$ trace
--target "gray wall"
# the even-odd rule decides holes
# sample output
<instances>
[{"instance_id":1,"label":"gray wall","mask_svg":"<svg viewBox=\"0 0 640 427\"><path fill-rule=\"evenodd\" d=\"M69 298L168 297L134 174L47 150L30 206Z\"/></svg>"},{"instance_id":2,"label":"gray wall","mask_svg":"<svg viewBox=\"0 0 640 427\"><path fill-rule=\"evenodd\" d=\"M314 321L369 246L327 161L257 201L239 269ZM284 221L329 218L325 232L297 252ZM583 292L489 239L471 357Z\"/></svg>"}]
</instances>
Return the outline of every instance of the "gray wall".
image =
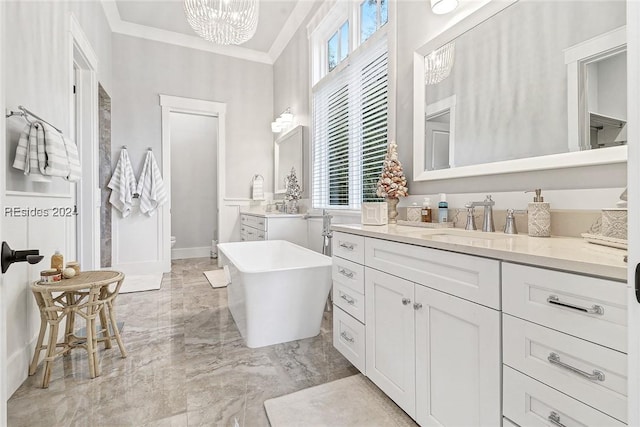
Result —
<instances>
[{"instance_id":1,"label":"gray wall","mask_svg":"<svg viewBox=\"0 0 640 427\"><path fill-rule=\"evenodd\" d=\"M113 34L114 90L112 96L113 143L114 163L122 145L127 145L134 171L138 174L142 165L146 149L152 146L157 162L161 166L161 112L158 95L162 94L227 103L226 132L226 191L223 197L250 197L250 181L254 174L261 174L265 179L265 191L272 191L273 164L272 160L272 135L269 124L273 119L273 68L268 65L128 36Z\"/></svg>"},{"instance_id":2,"label":"gray wall","mask_svg":"<svg viewBox=\"0 0 640 427\"><path fill-rule=\"evenodd\" d=\"M210 247L217 224L216 200L217 196L217 163L216 150L218 129L216 117L178 113L171 113L171 234L177 238L174 249L187 248Z\"/></svg>"},{"instance_id":3,"label":"gray wall","mask_svg":"<svg viewBox=\"0 0 640 427\"><path fill-rule=\"evenodd\" d=\"M309 44L306 27L309 20L316 12L322 1L317 1L312 9L273 66L273 84L274 94L273 105L274 117L289 107L294 115L294 122L292 126L300 125L304 126L303 139L303 173L298 176L302 179L303 195L304 199L310 197L310 175L311 171L310 164L310 131L311 120L310 101ZM279 136L275 133L274 140Z\"/></svg>"},{"instance_id":4,"label":"gray wall","mask_svg":"<svg viewBox=\"0 0 640 427\"><path fill-rule=\"evenodd\" d=\"M396 139L398 146L399 157L409 181L409 190L411 194L456 193L515 191L534 187L552 190L557 189L612 188L626 186L626 164L573 168L559 170L518 173L503 175L454 179L426 182L412 182L413 169L412 148L413 141L413 52L425 43L449 23L447 17L437 17L430 12L429 2L417 1L402 1L397 4L398 19L397 32L397 69L396 118L397 122Z\"/></svg>"}]
</instances>

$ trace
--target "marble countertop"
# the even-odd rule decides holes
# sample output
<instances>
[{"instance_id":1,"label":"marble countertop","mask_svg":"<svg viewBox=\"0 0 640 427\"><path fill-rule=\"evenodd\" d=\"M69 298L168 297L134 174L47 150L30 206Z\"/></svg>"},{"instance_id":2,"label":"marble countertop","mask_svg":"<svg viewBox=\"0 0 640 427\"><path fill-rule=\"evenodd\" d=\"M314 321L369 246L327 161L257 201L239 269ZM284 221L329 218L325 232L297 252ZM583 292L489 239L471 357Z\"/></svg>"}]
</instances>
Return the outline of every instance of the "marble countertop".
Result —
<instances>
[{"instance_id":1,"label":"marble countertop","mask_svg":"<svg viewBox=\"0 0 640 427\"><path fill-rule=\"evenodd\" d=\"M243 214L268 218L281 218L285 217L292 218L301 218L305 215L300 213L298 214L288 214L280 212L267 212L262 209L242 209L239 214Z\"/></svg>"},{"instance_id":2,"label":"marble countertop","mask_svg":"<svg viewBox=\"0 0 640 427\"><path fill-rule=\"evenodd\" d=\"M627 251L589 243L580 238L554 236L546 238L537 238L522 234L510 235L499 232L489 233L459 229L432 229L399 225L369 226L357 224L341 224L330 227L335 231L347 233L462 253L573 272L602 277L620 281L627 281L627 264L623 259Z\"/></svg>"}]
</instances>

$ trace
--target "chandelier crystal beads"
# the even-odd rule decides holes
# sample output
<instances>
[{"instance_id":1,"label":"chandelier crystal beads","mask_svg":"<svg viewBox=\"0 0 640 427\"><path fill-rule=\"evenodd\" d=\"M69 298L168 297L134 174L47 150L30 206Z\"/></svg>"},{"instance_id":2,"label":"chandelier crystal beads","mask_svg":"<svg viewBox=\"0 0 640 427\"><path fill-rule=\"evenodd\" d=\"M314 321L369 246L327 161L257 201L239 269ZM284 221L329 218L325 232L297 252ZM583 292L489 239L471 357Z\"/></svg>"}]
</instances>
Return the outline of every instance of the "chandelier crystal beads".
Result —
<instances>
[{"instance_id":1,"label":"chandelier crystal beads","mask_svg":"<svg viewBox=\"0 0 640 427\"><path fill-rule=\"evenodd\" d=\"M256 31L258 21L259 7L258 0L184 0L184 9L188 23L199 36L214 43L224 45L240 45L253 37Z\"/></svg>"}]
</instances>

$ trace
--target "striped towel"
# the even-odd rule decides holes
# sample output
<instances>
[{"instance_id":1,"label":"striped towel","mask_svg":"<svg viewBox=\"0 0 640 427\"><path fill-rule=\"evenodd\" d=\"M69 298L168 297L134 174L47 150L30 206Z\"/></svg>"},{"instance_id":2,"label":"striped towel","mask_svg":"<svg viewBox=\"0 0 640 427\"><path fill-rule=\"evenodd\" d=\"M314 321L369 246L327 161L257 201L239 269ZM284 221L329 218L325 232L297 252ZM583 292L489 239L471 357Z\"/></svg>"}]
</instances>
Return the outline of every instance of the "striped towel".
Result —
<instances>
[{"instance_id":1,"label":"striped towel","mask_svg":"<svg viewBox=\"0 0 640 427\"><path fill-rule=\"evenodd\" d=\"M126 149L122 149L120 155L119 159L108 186L112 191L109 201L115 208L121 211L123 217L127 217L131 212L132 207L133 195L136 189L136 183L135 178L129 157Z\"/></svg>"},{"instance_id":2,"label":"striped towel","mask_svg":"<svg viewBox=\"0 0 640 427\"><path fill-rule=\"evenodd\" d=\"M50 177L43 176L46 164L46 155L44 149L44 131L38 123L34 123L25 127L21 133L16 151L16 155L14 160L13 167L23 171L25 175L30 175L38 181L43 182L51 182Z\"/></svg>"},{"instance_id":3,"label":"striped towel","mask_svg":"<svg viewBox=\"0 0 640 427\"><path fill-rule=\"evenodd\" d=\"M65 179L69 181L79 181L81 177L81 168L78 151L76 144L69 138L63 137L63 141L64 141L69 169L69 174Z\"/></svg>"},{"instance_id":4,"label":"striped towel","mask_svg":"<svg viewBox=\"0 0 640 427\"><path fill-rule=\"evenodd\" d=\"M55 129L46 123L40 122L39 124L44 127L44 134L45 150L47 158L45 173L46 175L66 178L70 175L69 162L67 156L67 150L62 135Z\"/></svg>"},{"instance_id":5,"label":"striped towel","mask_svg":"<svg viewBox=\"0 0 640 427\"><path fill-rule=\"evenodd\" d=\"M167 193L158 167L154 157L152 151L148 151L145 160L142 173L138 181L137 191L140 195L140 211L152 216L157 208L168 201Z\"/></svg>"}]
</instances>

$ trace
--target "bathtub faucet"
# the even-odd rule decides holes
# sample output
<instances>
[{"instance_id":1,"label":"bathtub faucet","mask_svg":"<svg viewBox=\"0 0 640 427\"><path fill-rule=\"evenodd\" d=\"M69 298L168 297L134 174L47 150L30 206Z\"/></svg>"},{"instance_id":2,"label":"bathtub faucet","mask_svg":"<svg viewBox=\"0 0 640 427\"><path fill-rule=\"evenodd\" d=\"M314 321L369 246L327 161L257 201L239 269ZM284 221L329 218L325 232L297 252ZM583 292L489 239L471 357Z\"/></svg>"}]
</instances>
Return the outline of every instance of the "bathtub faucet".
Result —
<instances>
[{"instance_id":1,"label":"bathtub faucet","mask_svg":"<svg viewBox=\"0 0 640 427\"><path fill-rule=\"evenodd\" d=\"M322 253L328 256L331 256L331 241L333 233L330 229L331 223L332 215L330 215L326 209L322 209L322 215L317 215L305 214L303 218L305 219L316 218L323 218L323 230L322 228L323 246Z\"/></svg>"}]
</instances>

